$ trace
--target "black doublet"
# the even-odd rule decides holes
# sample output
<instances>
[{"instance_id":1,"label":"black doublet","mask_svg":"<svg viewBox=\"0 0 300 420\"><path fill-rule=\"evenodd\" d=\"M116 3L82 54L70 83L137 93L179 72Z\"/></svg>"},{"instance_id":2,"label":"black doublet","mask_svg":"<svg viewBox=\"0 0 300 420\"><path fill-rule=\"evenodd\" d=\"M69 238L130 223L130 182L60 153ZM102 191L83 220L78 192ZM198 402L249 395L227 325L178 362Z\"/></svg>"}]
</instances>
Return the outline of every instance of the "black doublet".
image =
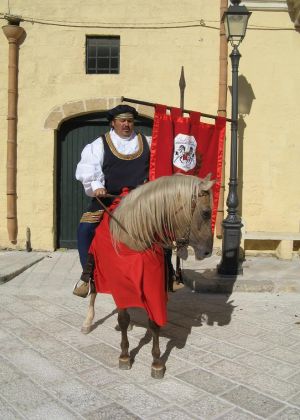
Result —
<instances>
[{"instance_id":1,"label":"black doublet","mask_svg":"<svg viewBox=\"0 0 300 420\"><path fill-rule=\"evenodd\" d=\"M104 158L102 170L105 178L105 186L108 194L119 195L124 187L131 189L143 184L148 180L149 170L149 164L150 150L146 139L142 134L138 134L139 147L138 151L133 154L128 155L124 155L118 152L114 146L108 133L102 136L104 151ZM103 209L101 206L94 197L88 211L92 212ZM104 198L100 200L107 206L111 204L113 200L112 198Z\"/></svg>"}]
</instances>

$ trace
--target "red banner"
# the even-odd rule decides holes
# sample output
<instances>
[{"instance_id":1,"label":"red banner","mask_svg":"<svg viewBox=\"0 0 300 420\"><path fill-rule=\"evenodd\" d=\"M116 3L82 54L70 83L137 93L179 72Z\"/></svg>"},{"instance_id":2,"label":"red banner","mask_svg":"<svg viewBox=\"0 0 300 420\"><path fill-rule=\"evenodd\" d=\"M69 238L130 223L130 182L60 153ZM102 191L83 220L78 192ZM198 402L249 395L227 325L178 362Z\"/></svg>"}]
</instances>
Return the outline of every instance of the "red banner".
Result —
<instances>
[{"instance_id":1,"label":"red banner","mask_svg":"<svg viewBox=\"0 0 300 420\"><path fill-rule=\"evenodd\" d=\"M214 229L217 212L220 188L221 186L222 162L226 122L225 117L217 117L214 125L201 122L201 114L198 112L191 112L189 117L184 117L181 110L177 108L172 108L170 114L167 114L167 107L163 105L156 105L153 129L150 162L149 179L153 180L159 177L176 173L180 173L198 176L203 179L211 172L211 178L216 181L213 190L213 203L212 228Z\"/></svg>"}]
</instances>

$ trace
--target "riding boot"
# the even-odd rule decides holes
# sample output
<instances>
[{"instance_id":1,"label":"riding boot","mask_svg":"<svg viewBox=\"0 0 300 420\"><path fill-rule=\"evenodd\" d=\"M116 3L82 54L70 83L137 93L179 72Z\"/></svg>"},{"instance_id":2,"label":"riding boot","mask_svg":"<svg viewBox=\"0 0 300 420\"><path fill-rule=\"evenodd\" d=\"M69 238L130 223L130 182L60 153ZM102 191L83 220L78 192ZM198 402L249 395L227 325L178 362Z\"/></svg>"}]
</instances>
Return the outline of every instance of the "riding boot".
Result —
<instances>
[{"instance_id":1,"label":"riding boot","mask_svg":"<svg viewBox=\"0 0 300 420\"><path fill-rule=\"evenodd\" d=\"M81 297L86 297L90 294L95 292L95 286L93 278L93 274L95 266L94 258L92 254L88 254L86 263L82 273L80 279L75 285L73 290L73 294L74 294Z\"/></svg>"}]
</instances>

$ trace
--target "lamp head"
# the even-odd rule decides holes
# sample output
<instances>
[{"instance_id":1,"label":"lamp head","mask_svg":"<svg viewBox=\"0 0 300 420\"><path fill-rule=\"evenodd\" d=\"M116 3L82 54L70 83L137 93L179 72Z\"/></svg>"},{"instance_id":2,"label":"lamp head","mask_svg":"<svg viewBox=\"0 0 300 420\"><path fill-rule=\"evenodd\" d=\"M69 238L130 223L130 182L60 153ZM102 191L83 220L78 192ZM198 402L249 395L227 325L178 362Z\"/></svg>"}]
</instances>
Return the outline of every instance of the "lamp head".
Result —
<instances>
[{"instance_id":1,"label":"lamp head","mask_svg":"<svg viewBox=\"0 0 300 420\"><path fill-rule=\"evenodd\" d=\"M224 22L226 35L227 39L231 44L233 46L238 46L242 41L245 36L248 20L251 14L245 6L240 6L241 0L231 0L232 5L229 6L227 11L223 14L222 21Z\"/></svg>"}]
</instances>

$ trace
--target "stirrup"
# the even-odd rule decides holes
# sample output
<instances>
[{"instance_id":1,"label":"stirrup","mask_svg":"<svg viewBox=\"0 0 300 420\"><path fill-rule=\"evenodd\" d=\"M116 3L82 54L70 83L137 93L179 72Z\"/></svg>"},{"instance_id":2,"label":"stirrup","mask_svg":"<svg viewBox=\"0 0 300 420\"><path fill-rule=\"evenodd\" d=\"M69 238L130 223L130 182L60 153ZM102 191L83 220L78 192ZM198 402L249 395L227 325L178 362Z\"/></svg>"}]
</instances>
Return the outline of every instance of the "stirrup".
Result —
<instances>
[{"instance_id":1,"label":"stirrup","mask_svg":"<svg viewBox=\"0 0 300 420\"><path fill-rule=\"evenodd\" d=\"M77 296L85 298L89 296L90 294L95 292L95 287L91 278L90 278L88 282L83 282L80 278L75 284L73 290L73 294ZM79 286L78 287L79 282L81 282L83 283Z\"/></svg>"}]
</instances>

